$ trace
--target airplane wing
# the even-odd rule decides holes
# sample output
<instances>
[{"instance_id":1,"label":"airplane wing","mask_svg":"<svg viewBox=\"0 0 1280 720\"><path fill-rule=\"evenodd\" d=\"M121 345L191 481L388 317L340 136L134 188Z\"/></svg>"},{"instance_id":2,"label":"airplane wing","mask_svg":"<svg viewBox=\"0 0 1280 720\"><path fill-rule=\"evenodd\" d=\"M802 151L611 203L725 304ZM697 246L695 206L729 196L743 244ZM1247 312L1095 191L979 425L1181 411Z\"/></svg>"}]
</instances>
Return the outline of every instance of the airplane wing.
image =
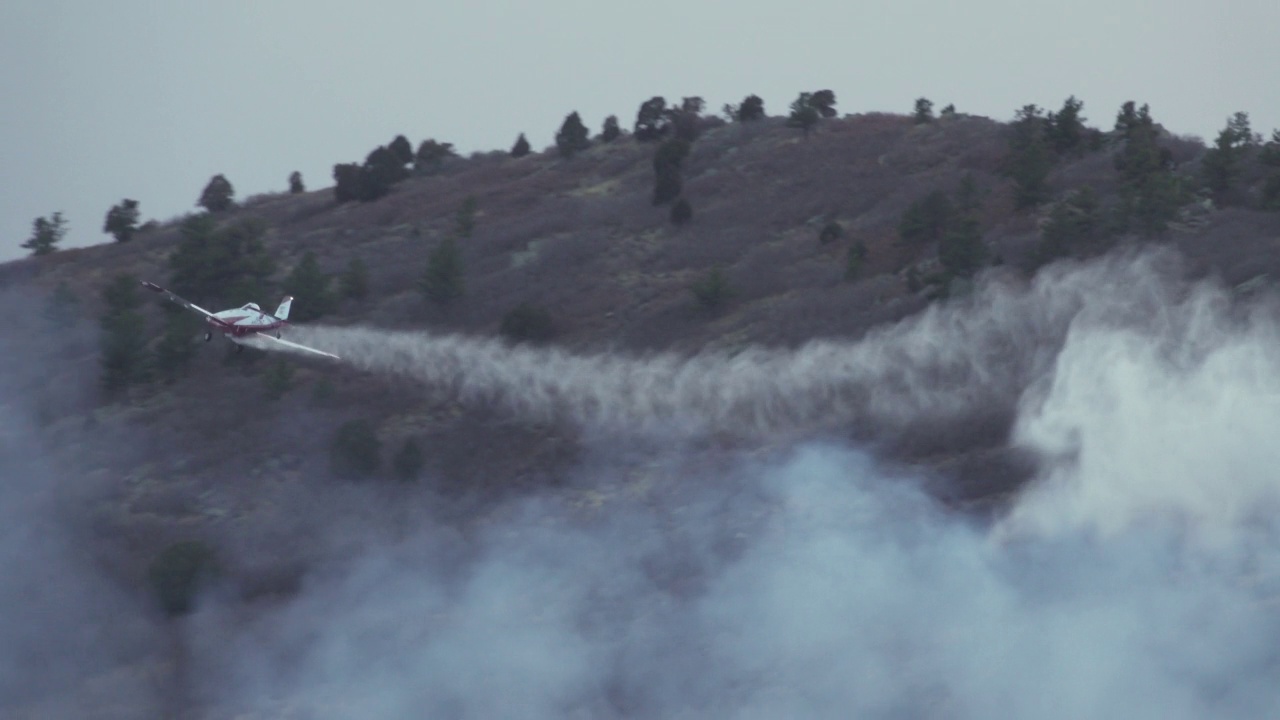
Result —
<instances>
[{"instance_id":1,"label":"airplane wing","mask_svg":"<svg viewBox=\"0 0 1280 720\"><path fill-rule=\"evenodd\" d=\"M335 359L340 359L339 356L307 346L277 338L268 334L259 332L253 334L257 337L295 349L304 351Z\"/></svg>"},{"instance_id":2,"label":"airplane wing","mask_svg":"<svg viewBox=\"0 0 1280 720\"><path fill-rule=\"evenodd\" d=\"M162 294L168 299L186 308L203 315L207 318L219 324L226 325L222 321L215 317L213 313L199 306L194 304L167 290L147 281L139 281L143 286L148 289Z\"/></svg>"}]
</instances>

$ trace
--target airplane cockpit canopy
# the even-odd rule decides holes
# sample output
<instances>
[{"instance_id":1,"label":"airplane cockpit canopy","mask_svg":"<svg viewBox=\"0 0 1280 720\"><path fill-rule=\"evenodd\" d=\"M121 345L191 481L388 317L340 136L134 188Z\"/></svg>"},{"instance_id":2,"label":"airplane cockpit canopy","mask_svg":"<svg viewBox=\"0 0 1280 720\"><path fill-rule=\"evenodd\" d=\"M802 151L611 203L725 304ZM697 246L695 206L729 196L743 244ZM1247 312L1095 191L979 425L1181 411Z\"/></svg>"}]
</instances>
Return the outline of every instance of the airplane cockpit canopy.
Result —
<instances>
[{"instance_id":1,"label":"airplane cockpit canopy","mask_svg":"<svg viewBox=\"0 0 1280 720\"><path fill-rule=\"evenodd\" d=\"M241 308L247 310L260 311L259 306L255 303L250 302L246 304Z\"/></svg>"}]
</instances>

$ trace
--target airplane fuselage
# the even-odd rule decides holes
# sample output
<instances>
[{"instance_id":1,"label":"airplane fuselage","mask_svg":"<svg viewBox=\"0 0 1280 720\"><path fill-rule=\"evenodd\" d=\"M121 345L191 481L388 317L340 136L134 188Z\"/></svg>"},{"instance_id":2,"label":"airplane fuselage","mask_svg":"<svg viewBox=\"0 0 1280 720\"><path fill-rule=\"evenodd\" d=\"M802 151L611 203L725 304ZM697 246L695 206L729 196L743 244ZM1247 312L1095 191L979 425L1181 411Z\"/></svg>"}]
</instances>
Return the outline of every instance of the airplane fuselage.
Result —
<instances>
[{"instance_id":1,"label":"airplane fuselage","mask_svg":"<svg viewBox=\"0 0 1280 720\"><path fill-rule=\"evenodd\" d=\"M246 336L255 333L276 330L282 327L286 323L261 312L255 304L251 303L243 307L217 312L206 318L207 322L221 332L233 338Z\"/></svg>"}]
</instances>

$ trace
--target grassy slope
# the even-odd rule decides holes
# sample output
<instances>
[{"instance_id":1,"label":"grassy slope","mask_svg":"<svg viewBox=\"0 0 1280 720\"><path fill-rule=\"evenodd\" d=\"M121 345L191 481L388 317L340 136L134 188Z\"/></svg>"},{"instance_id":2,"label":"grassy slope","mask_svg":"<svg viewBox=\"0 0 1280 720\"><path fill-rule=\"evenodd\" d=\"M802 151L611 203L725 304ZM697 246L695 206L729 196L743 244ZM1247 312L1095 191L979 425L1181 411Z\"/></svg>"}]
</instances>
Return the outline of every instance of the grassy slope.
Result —
<instances>
[{"instance_id":1,"label":"grassy slope","mask_svg":"<svg viewBox=\"0 0 1280 720\"><path fill-rule=\"evenodd\" d=\"M775 118L755 125L715 127L697 140L685 167L685 193L694 206L695 221L677 229L650 203L652 147L625 138L566 161L549 152L511 160L503 152L452 161L434 175L412 178L377 203L335 205L331 190L253 198L227 217L260 216L272 227L267 242L283 277L306 250L316 252L325 271L338 272L355 256L369 264L372 290L368 300L346 302L325 322L494 334L504 313L523 300L548 308L561 332L556 342L579 351L674 349L684 351L749 344L792 345L814 337L857 337L871 327L915 313L928 303L902 279L906 266L930 260L931 249L912 251L895 244L897 221L908 204L936 187L951 192L967 172L987 191L982 225L993 248L1015 266L1036 240L1038 215L1013 211L1008 184L996 171L1004 148L1001 124L968 116L918 127L902 116L871 114L824 122L807 140ZM575 428L530 424L488 408L464 407L432 389L323 364L300 364L292 393L276 403L262 397L261 373L271 361L250 353L232 359L219 342L203 348L190 376L170 386L140 388L127 402L102 405L96 396L98 295L109 277L124 272L163 282L178 227L171 222L126 244L72 250L0 267L7 302L38 310L38 299L64 281L80 296L84 318L70 330L48 332L35 317L19 323L24 359L4 378L30 408L61 471L97 478L92 511L99 536L115 538L102 559L134 578L157 547L176 537L234 532L246 546L287 535L290 488L326 482L328 441L338 423L358 416L376 421L387 457L409 436L422 443L432 487L453 495L478 497L561 482L582 455ZM1169 235L1205 269L1217 269L1235 283L1266 271L1276 276L1277 215L1231 209ZM449 313L426 305L415 287L429 250L452 226L456 208L470 195L479 201L475 235L463 243L468 296ZM1017 471L982 460L1003 432L998 416L980 432L912 452L937 455L957 470L959 494L972 497L1006 491L1017 482ZM1088 182L1105 194L1114 190L1114 170L1105 152L1063 164L1050 177L1055 195ZM687 287L714 267L722 267L736 291L730 306L714 316L697 307ZM855 240L870 248L867 268L857 283L843 280L845 253ZM845 238L823 245L818 229L833 218L847 227ZM334 385L333 397L316 400L313 390L323 378ZM1200 148L1180 142L1179 159L1193 165ZM159 311L149 309L154 329L159 330Z\"/></svg>"}]
</instances>

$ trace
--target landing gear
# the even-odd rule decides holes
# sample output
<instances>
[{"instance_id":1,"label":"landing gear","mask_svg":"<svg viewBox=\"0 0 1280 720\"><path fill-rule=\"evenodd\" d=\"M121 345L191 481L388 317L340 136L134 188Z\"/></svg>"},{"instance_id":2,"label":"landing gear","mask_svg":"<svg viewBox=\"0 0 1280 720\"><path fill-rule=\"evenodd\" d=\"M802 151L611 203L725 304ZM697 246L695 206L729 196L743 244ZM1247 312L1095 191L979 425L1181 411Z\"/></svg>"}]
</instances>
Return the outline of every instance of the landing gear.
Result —
<instances>
[{"instance_id":1,"label":"landing gear","mask_svg":"<svg viewBox=\"0 0 1280 720\"><path fill-rule=\"evenodd\" d=\"M204 335L204 342L208 342L211 341L212 337L212 333L207 331Z\"/></svg>"},{"instance_id":2,"label":"landing gear","mask_svg":"<svg viewBox=\"0 0 1280 720\"><path fill-rule=\"evenodd\" d=\"M281 339L281 334L278 330L277 332L275 335L275 336L277 339Z\"/></svg>"}]
</instances>

